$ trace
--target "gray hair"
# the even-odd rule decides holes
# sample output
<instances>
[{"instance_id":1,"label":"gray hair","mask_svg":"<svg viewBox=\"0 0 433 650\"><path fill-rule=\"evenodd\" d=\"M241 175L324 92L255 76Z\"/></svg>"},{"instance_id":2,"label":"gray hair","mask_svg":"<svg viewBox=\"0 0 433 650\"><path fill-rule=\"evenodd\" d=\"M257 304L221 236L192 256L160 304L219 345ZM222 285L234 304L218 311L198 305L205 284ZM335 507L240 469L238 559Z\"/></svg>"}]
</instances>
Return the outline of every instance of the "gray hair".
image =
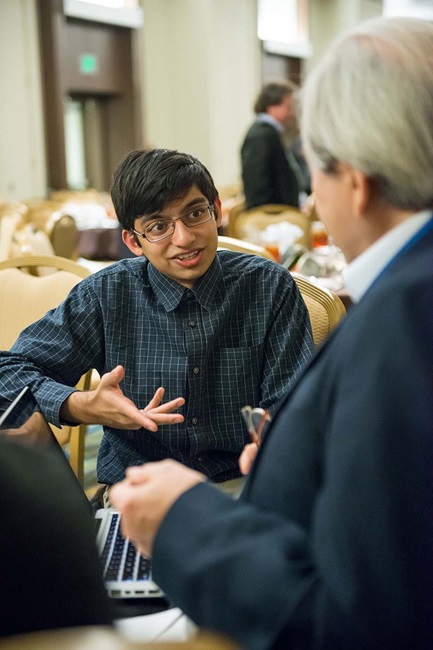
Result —
<instances>
[{"instance_id":1,"label":"gray hair","mask_svg":"<svg viewBox=\"0 0 433 650\"><path fill-rule=\"evenodd\" d=\"M366 21L335 41L309 76L300 94L301 130L305 154L311 167L332 173L339 161L346 162L375 181L380 197L400 209L417 210L433 206L433 24L414 18L381 18Z\"/></svg>"}]
</instances>

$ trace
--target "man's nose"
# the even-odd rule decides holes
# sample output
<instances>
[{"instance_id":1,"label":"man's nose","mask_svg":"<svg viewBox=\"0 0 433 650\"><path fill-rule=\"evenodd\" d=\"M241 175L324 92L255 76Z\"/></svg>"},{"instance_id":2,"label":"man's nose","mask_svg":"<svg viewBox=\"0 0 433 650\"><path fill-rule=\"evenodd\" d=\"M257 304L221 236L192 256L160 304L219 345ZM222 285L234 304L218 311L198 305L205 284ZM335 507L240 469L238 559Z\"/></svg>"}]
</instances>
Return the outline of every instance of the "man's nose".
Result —
<instances>
[{"instance_id":1,"label":"man's nose","mask_svg":"<svg viewBox=\"0 0 433 650\"><path fill-rule=\"evenodd\" d=\"M180 247L184 247L191 243L195 238L195 236L192 228L187 227L180 218L175 221L175 227L174 232L172 236L172 243Z\"/></svg>"}]
</instances>

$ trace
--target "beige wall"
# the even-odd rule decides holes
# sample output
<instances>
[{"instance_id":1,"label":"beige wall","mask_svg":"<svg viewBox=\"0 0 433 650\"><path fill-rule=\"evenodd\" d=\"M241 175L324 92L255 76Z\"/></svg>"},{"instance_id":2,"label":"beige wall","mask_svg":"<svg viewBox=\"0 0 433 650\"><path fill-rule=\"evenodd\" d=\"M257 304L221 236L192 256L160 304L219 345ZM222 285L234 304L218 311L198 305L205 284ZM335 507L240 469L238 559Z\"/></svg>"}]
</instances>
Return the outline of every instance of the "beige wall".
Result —
<instances>
[{"instance_id":1,"label":"beige wall","mask_svg":"<svg viewBox=\"0 0 433 650\"><path fill-rule=\"evenodd\" d=\"M253 116L251 106L260 82L260 48L256 36L256 4L254 0L144 0L145 22L143 33L143 102L145 106L144 131L148 143L157 146L179 149L194 154L207 165L219 185L231 183L239 177L239 145L244 132Z\"/></svg>"},{"instance_id":2,"label":"beige wall","mask_svg":"<svg viewBox=\"0 0 433 650\"><path fill-rule=\"evenodd\" d=\"M0 159L0 198L13 199L43 195L46 188L45 159L42 114L39 59L34 0L1 0L0 5Z\"/></svg>"},{"instance_id":3,"label":"beige wall","mask_svg":"<svg viewBox=\"0 0 433 650\"><path fill-rule=\"evenodd\" d=\"M141 40L143 104L143 129L146 144L161 147L175 148L193 153L206 164L220 187L237 181L240 175L239 148L246 129L253 118L252 102L260 86L261 69L260 46L256 36L256 0L143 0L145 22ZM0 0L0 197L10 200L44 195L46 191L46 176L35 0ZM330 40L340 31L367 17L382 13L381 0L310 0L310 28L314 51L312 59L305 64L305 70L317 59Z\"/></svg>"},{"instance_id":4,"label":"beige wall","mask_svg":"<svg viewBox=\"0 0 433 650\"><path fill-rule=\"evenodd\" d=\"M303 69L305 73L313 66L329 43L336 35L352 27L361 21L373 17L382 15L383 4L382 0L309 0L310 6L310 38L313 44L313 54L311 58L305 62Z\"/></svg>"}]
</instances>

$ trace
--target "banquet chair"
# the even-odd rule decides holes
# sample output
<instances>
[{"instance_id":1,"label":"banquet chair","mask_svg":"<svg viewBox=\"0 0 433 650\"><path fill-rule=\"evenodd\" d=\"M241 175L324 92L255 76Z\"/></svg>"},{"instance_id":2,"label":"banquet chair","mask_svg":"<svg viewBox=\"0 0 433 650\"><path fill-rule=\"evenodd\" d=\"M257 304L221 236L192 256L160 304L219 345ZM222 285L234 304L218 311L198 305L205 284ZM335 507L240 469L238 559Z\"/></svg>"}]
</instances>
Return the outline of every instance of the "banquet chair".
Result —
<instances>
[{"instance_id":1,"label":"banquet chair","mask_svg":"<svg viewBox=\"0 0 433 650\"><path fill-rule=\"evenodd\" d=\"M91 274L89 270L70 260L55 256L24 256L0 261L0 349L9 349L23 329L43 316L50 309L55 307L65 299L71 289L82 279ZM84 443L87 425L65 426L59 428L51 425L58 442L63 446L69 443L69 461L79 481L83 484L84 476ZM92 371L88 371L79 381L76 387L81 390L87 390L90 386ZM37 276L24 271L47 268L54 269L55 273Z\"/></svg>"},{"instance_id":2,"label":"banquet chair","mask_svg":"<svg viewBox=\"0 0 433 650\"><path fill-rule=\"evenodd\" d=\"M226 236L218 236L218 250L225 250L223 249L249 254L255 254L266 258L275 261L274 256L266 248L249 242Z\"/></svg>"},{"instance_id":3,"label":"banquet chair","mask_svg":"<svg viewBox=\"0 0 433 650\"><path fill-rule=\"evenodd\" d=\"M75 218L66 212L61 202L48 199L30 199L24 202L28 208L28 222L45 232L51 243L55 255L74 260L78 259L78 229Z\"/></svg>"},{"instance_id":4,"label":"banquet chair","mask_svg":"<svg viewBox=\"0 0 433 650\"><path fill-rule=\"evenodd\" d=\"M27 204L19 202L9 202L0 209L0 260L31 255L54 255L55 252L48 235L45 231L43 226L33 222L30 218L30 211ZM40 274L51 273L53 269L43 269Z\"/></svg>"},{"instance_id":5,"label":"banquet chair","mask_svg":"<svg viewBox=\"0 0 433 650\"><path fill-rule=\"evenodd\" d=\"M45 231L49 237L56 256L64 257L76 261L78 258L78 248L79 234L76 222L73 216L62 212L53 212L47 220L45 226Z\"/></svg>"},{"instance_id":6,"label":"banquet chair","mask_svg":"<svg viewBox=\"0 0 433 650\"><path fill-rule=\"evenodd\" d=\"M228 208L227 223L227 235L231 237L236 237L236 224L239 214L245 211L245 198L243 194L232 201L229 210Z\"/></svg>"},{"instance_id":7,"label":"banquet chair","mask_svg":"<svg viewBox=\"0 0 433 650\"><path fill-rule=\"evenodd\" d=\"M241 211L237 216L230 234L235 237L248 240L251 232L259 232L265 230L267 226L281 222L286 222L298 226L302 232L302 236L296 241L310 250L312 245L311 234L311 221L309 217L298 209L287 205L271 204L254 207L249 210Z\"/></svg>"},{"instance_id":8,"label":"banquet chair","mask_svg":"<svg viewBox=\"0 0 433 650\"><path fill-rule=\"evenodd\" d=\"M321 344L346 313L345 307L342 301L335 292L314 283L302 274L290 271L297 285L308 310L313 334L313 339L316 347ZM230 237L218 236L218 250L224 249L251 254L255 254L275 261L273 255L263 247Z\"/></svg>"},{"instance_id":9,"label":"banquet chair","mask_svg":"<svg viewBox=\"0 0 433 650\"><path fill-rule=\"evenodd\" d=\"M15 213L10 213L8 214L0 215L0 260L11 258L12 248L12 244L15 233L22 224L22 215Z\"/></svg>"},{"instance_id":10,"label":"banquet chair","mask_svg":"<svg viewBox=\"0 0 433 650\"><path fill-rule=\"evenodd\" d=\"M232 199L236 199L243 196L243 189L241 181L233 183L218 188L218 193L220 201L223 202Z\"/></svg>"},{"instance_id":11,"label":"banquet chair","mask_svg":"<svg viewBox=\"0 0 433 650\"><path fill-rule=\"evenodd\" d=\"M0 204L0 221L4 216L13 215L19 215L21 218L21 225L22 225L28 222L28 208L26 204L20 201L7 201Z\"/></svg>"},{"instance_id":12,"label":"banquet chair","mask_svg":"<svg viewBox=\"0 0 433 650\"><path fill-rule=\"evenodd\" d=\"M50 200L63 203L79 201L99 203L106 198L106 193L102 193L93 188L91 188L84 190L53 190L50 195Z\"/></svg>"},{"instance_id":13,"label":"banquet chair","mask_svg":"<svg viewBox=\"0 0 433 650\"><path fill-rule=\"evenodd\" d=\"M291 274L297 285L303 298L308 310L313 334L313 339L316 347L320 345L328 336L346 314L346 310L342 301L335 292L314 283L303 275L292 271Z\"/></svg>"}]
</instances>

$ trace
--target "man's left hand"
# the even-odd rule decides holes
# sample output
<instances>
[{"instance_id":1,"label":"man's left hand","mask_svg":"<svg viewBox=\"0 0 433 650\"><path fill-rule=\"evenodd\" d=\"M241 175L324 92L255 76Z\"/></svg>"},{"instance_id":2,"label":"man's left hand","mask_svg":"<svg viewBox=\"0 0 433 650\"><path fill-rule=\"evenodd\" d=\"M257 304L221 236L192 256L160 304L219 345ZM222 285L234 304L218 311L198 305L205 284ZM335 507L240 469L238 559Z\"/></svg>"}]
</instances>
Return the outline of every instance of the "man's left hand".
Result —
<instances>
[{"instance_id":1,"label":"man's left hand","mask_svg":"<svg viewBox=\"0 0 433 650\"><path fill-rule=\"evenodd\" d=\"M126 478L121 482L114 485L110 490L110 501L122 514L122 532L125 537L129 538L144 555L151 556L154 539L164 518L175 501L185 492L195 485L206 480L205 476L171 459L136 467L129 467L126 472Z\"/></svg>"}]
</instances>

